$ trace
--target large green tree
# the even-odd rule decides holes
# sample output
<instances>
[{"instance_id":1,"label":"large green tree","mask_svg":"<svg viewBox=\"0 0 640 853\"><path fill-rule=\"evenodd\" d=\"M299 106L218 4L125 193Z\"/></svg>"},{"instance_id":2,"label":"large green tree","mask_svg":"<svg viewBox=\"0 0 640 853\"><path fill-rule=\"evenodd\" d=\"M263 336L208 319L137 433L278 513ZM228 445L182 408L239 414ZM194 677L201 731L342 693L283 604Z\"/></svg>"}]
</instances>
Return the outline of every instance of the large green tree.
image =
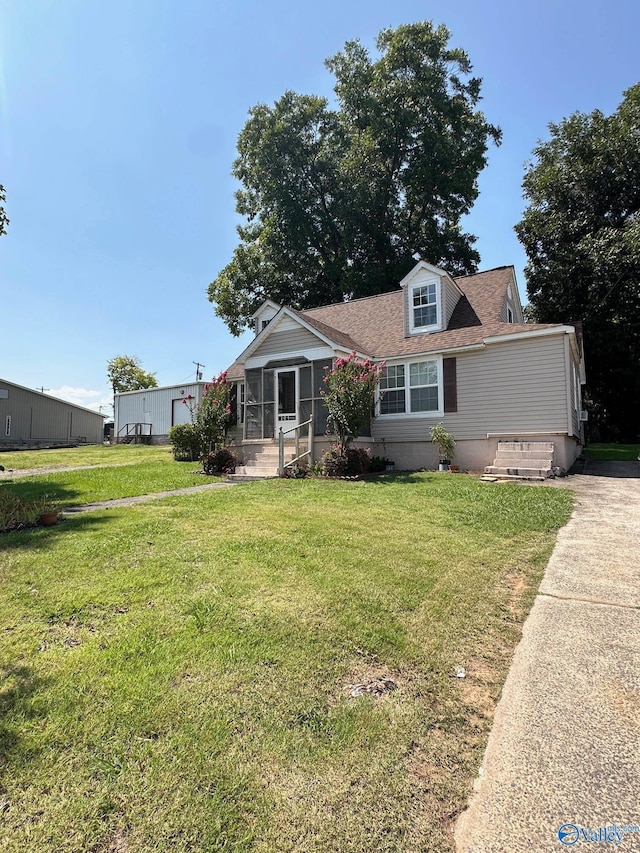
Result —
<instances>
[{"instance_id":1,"label":"large green tree","mask_svg":"<svg viewBox=\"0 0 640 853\"><path fill-rule=\"evenodd\" d=\"M378 37L376 59L356 40L325 63L335 78L335 107L322 97L286 92L272 107L261 103L253 108L239 138L233 173L243 186L236 194L236 210L244 219L238 230L240 241L230 262L209 286L208 296L233 333L240 333L265 297L300 309L393 289L412 265L414 252L458 274L475 271L479 257L473 246L475 238L461 230L460 219L469 211L478 194L477 177L486 163L487 144L500 141L500 129L488 123L479 106L481 80L471 76L470 60L464 50L448 47L450 34L446 27L424 22L381 31Z\"/></svg>"},{"instance_id":2,"label":"large green tree","mask_svg":"<svg viewBox=\"0 0 640 853\"><path fill-rule=\"evenodd\" d=\"M4 206L0 204L0 236L6 233L6 228L9 222ZM6 202L6 195L4 186L0 185L0 202Z\"/></svg>"},{"instance_id":3,"label":"large green tree","mask_svg":"<svg viewBox=\"0 0 640 853\"><path fill-rule=\"evenodd\" d=\"M618 109L610 117L597 110L589 114L576 113L558 124L549 124L551 139L539 143L524 178L523 189L528 205L516 231L527 252L527 290L535 319L540 322L567 322L583 320L588 399L603 438L635 440L640 432L640 82L626 91Z\"/></svg>"},{"instance_id":4,"label":"large green tree","mask_svg":"<svg viewBox=\"0 0 640 853\"><path fill-rule=\"evenodd\" d=\"M107 363L107 375L114 394L114 414L115 412L115 393L154 387L158 385L155 374L146 372L137 357L126 355L122 355L111 358Z\"/></svg>"}]
</instances>

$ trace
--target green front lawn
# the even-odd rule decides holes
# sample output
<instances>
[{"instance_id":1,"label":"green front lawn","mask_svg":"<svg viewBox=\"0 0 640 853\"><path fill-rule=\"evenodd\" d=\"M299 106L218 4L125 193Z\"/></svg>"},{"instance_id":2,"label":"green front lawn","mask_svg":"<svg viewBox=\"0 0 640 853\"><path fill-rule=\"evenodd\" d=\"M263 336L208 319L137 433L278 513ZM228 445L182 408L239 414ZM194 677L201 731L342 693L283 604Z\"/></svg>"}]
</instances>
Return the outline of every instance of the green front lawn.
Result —
<instances>
[{"instance_id":1,"label":"green front lawn","mask_svg":"<svg viewBox=\"0 0 640 853\"><path fill-rule=\"evenodd\" d=\"M74 517L55 527L16 532L0 538L0 620L3 626L0 693L1 797L0 848L7 853L74 851L180 853L207 851L452 851L451 825L471 790L509 661L560 525L567 521L573 499L569 490L480 483L463 475L429 473L386 477L370 482L267 481ZM369 683L390 678L398 688L381 696L349 697L348 685ZM466 678L455 678L455 666L465 666Z\"/></svg>"},{"instance_id":2,"label":"green front lawn","mask_svg":"<svg viewBox=\"0 0 640 853\"><path fill-rule=\"evenodd\" d=\"M157 461L168 460L172 458L170 445L116 445L112 446L90 445L82 447L42 450L0 452L0 463L7 469L20 470L64 466L136 464L142 461Z\"/></svg>"},{"instance_id":3,"label":"green front lawn","mask_svg":"<svg viewBox=\"0 0 640 853\"><path fill-rule=\"evenodd\" d=\"M118 466L61 472L0 481L0 491L5 488L11 489L27 502L46 494L52 503L61 508L69 506L153 493L216 482L221 479L196 473L201 463L179 463L168 458L163 461L145 461L135 465Z\"/></svg>"},{"instance_id":4,"label":"green front lawn","mask_svg":"<svg viewBox=\"0 0 640 853\"><path fill-rule=\"evenodd\" d=\"M588 445L585 449L585 455L588 460L599 461L630 461L637 460L640 456L640 444L616 444L594 443Z\"/></svg>"}]
</instances>

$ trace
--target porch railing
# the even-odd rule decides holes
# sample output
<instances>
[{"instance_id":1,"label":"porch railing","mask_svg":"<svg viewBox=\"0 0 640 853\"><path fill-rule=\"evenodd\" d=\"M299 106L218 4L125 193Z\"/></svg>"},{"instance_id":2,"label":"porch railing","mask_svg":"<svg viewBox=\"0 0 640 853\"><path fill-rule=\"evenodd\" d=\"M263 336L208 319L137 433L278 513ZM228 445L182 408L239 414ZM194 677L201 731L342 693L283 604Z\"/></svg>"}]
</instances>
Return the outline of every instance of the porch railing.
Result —
<instances>
[{"instance_id":1,"label":"porch railing","mask_svg":"<svg viewBox=\"0 0 640 853\"><path fill-rule=\"evenodd\" d=\"M116 443L149 443L151 438L152 423L135 422L126 424L118 430L116 437Z\"/></svg>"},{"instance_id":2,"label":"porch railing","mask_svg":"<svg viewBox=\"0 0 640 853\"><path fill-rule=\"evenodd\" d=\"M302 459L308 456L308 464L311 465L313 461L313 417L305 422L295 427L283 431L281 426L279 430L279 464L278 471L279 477L283 477L286 468L291 467ZM285 441L285 436L292 432L295 433L295 457L291 460L285 463L284 457ZM307 450L300 454L300 444L301 432L304 427L308 427L307 436Z\"/></svg>"}]
</instances>

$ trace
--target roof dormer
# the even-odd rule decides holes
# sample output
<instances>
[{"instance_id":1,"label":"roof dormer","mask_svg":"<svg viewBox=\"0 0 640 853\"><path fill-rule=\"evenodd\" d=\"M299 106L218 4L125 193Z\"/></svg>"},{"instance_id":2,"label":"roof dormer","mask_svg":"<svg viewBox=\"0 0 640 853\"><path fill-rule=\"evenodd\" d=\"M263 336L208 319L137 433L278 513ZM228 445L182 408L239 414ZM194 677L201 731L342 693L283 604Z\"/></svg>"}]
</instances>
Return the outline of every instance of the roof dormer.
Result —
<instances>
[{"instance_id":1,"label":"roof dormer","mask_svg":"<svg viewBox=\"0 0 640 853\"><path fill-rule=\"evenodd\" d=\"M266 300L252 316L254 323L254 331L256 336L262 331L280 310L281 306L271 300Z\"/></svg>"},{"instance_id":2,"label":"roof dormer","mask_svg":"<svg viewBox=\"0 0 640 853\"><path fill-rule=\"evenodd\" d=\"M405 292L405 334L409 336L445 330L455 307L462 294L454 280L443 270L420 260L400 283Z\"/></svg>"}]
</instances>

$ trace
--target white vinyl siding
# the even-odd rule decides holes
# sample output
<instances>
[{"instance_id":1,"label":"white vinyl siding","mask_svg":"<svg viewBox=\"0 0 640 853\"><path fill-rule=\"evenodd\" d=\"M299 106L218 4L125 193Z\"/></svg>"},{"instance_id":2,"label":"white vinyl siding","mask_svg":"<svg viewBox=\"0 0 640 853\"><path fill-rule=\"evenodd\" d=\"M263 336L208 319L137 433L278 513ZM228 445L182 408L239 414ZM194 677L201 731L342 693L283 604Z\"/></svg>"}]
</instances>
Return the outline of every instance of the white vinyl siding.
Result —
<instances>
[{"instance_id":1,"label":"white vinyl siding","mask_svg":"<svg viewBox=\"0 0 640 853\"><path fill-rule=\"evenodd\" d=\"M293 328L281 331L274 331L257 347L251 355L252 360L262 356L278 354L293 353L297 354L305 350L312 349L326 345L318 337L303 327L297 325Z\"/></svg>"},{"instance_id":2,"label":"white vinyl siding","mask_svg":"<svg viewBox=\"0 0 640 853\"><path fill-rule=\"evenodd\" d=\"M442 326L443 329L449 328L448 327L451 317L460 298L460 294L447 279L442 282L443 298L443 308L444 314Z\"/></svg>"},{"instance_id":3,"label":"white vinyl siding","mask_svg":"<svg viewBox=\"0 0 640 853\"><path fill-rule=\"evenodd\" d=\"M443 414L441 420L456 440L486 438L489 433L567 433L567 400L572 390L567 388L563 348L563 334L488 345L484 350L457 354L457 412ZM421 416L407 414L377 418L373 424L373 437L408 441L428 441L428 414Z\"/></svg>"}]
</instances>

